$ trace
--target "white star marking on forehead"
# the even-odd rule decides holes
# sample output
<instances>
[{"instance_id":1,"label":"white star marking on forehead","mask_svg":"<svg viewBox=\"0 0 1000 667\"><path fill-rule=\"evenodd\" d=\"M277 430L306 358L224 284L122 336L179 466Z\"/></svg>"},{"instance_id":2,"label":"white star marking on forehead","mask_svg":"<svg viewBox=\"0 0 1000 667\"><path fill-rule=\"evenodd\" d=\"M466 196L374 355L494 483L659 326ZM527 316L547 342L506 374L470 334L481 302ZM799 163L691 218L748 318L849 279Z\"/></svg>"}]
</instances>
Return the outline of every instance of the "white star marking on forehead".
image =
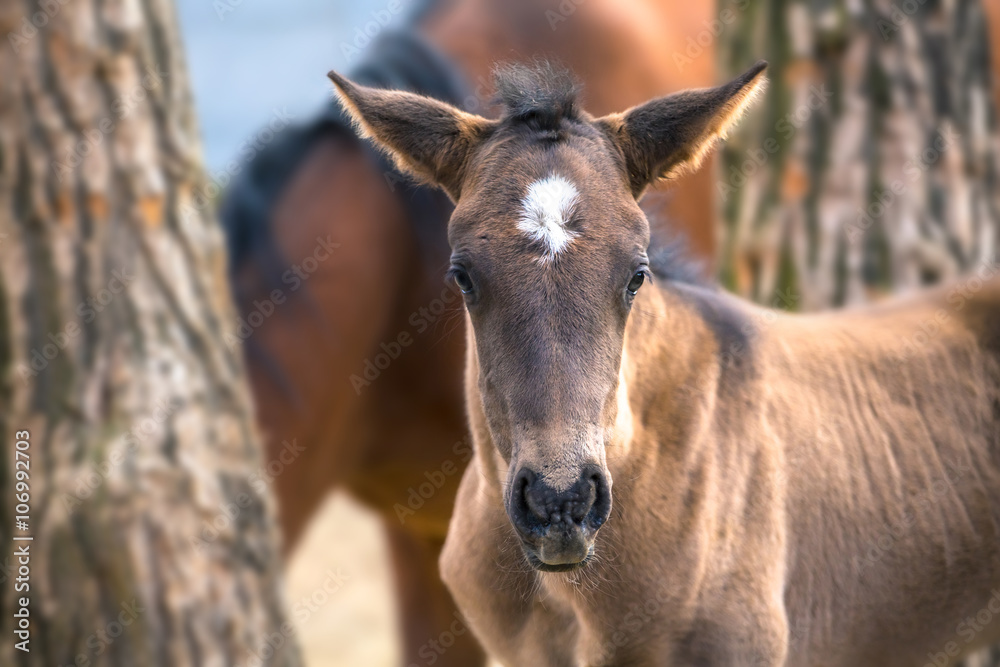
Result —
<instances>
[{"instance_id":1,"label":"white star marking on forehead","mask_svg":"<svg viewBox=\"0 0 1000 667\"><path fill-rule=\"evenodd\" d=\"M573 184L561 176L551 175L531 184L522 203L522 212L517 227L534 241L541 243L544 248L543 261L551 260L578 235L566 228L578 199L579 193Z\"/></svg>"}]
</instances>

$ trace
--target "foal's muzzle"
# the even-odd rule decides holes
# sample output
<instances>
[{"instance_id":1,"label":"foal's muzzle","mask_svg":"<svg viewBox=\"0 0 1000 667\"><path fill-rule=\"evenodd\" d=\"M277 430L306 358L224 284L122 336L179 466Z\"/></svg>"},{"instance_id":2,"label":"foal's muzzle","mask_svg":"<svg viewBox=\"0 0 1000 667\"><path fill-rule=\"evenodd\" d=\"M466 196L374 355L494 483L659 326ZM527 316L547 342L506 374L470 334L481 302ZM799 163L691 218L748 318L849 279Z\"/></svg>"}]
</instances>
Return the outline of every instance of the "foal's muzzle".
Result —
<instances>
[{"instance_id":1,"label":"foal's muzzle","mask_svg":"<svg viewBox=\"0 0 1000 667\"><path fill-rule=\"evenodd\" d=\"M548 483L544 478L528 468L523 468L517 473L511 486L507 504L509 518L520 536L525 553L532 566L541 571L568 571L584 566L594 552L594 540L598 530L608 518L611 508L611 485L606 473L595 464L582 467L580 478L567 489L558 490Z\"/></svg>"}]
</instances>

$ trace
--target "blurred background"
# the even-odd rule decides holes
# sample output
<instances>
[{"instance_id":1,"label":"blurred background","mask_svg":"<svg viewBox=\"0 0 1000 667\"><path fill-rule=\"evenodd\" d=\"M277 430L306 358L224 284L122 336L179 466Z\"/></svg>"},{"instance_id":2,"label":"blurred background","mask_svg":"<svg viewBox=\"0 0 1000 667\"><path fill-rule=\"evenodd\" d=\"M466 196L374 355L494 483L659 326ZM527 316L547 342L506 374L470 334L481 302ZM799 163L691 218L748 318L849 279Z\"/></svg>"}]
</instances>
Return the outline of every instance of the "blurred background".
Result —
<instances>
[{"instance_id":1,"label":"blurred background","mask_svg":"<svg viewBox=\"0 0 1000 667\"><path fill-rule=\"evenodd\" d=\"M436 565L461 470L471 455L462 403L463 327L460 301L446 282L448 198L412 183L355 136L333 100L326 72L334 68L364 83L417 90L479 114L493 115L492 64L548 58L569 66L584 83L584 106L596 115L619 111L659 95L723 82L762 58L770 61L768 93L703 170L651 191L642 203L660 239L681 237L707 277L762 305L803 312L870 303L962 275L994 259L1000 244L1000 132L997 125L1000 13L997 0L285 0L23 1L0 5L0 26L10 46L0 58L0 435L28 428L46 465L34 476L39 588L33 594L39 652L24 658L10 643L11 569L0 569L0 665L198 664L363 666L481 665L482 657L437 577ZM138 623L111 633L122 605L134 598L148 608ZM1000 665L987 651L967 667ZM0 537L15 532L6 508ZM6 496L12 471L0 468Z\"/></svg>"},{"instance_id":2,"label":"blurred background","mask_svg":"<svg viewBox=\"0 0 1000 667\"><path fill-rule=\"evenodd\" d=\"M240 144L266 124L275 110L284 110L301 121L316 113L320 106L331 99L332 91L326 72L333 68L344 71L360 59L360 49L353 47L354 29L370 20L369 12L381 8L378 2L326 2L319 0L293 0L283 3L246 1L230 4L181 0L176 4L204 147L205 168L213 172L225 169L228 162L238 155ZM398 27L406 22L408 10L392 16L391 27ZM341 43L350 45L346 52Z\"/></svg>"}]
</instances>

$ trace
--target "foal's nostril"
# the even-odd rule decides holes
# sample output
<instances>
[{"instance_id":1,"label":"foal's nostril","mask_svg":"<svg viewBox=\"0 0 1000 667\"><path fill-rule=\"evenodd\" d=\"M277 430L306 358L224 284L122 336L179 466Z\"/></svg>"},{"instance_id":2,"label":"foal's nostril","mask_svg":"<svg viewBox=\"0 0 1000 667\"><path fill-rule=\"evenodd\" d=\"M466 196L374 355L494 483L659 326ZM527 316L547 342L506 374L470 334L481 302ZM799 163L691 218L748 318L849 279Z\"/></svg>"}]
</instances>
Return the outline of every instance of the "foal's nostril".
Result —
<instances>
[{"instance_id":1,"label":"foal's nostril","mask_svg":"<svg viewBox=\"0 0 1000 667\"><path fill-rule=\"evenodd\" d=\"M511 506L512 516L517 524L523 528L528 527L526 523L533 511L530 505L528 490L536 480L536 475L531 471L523 467L518 473L512 485L511 492Z\"/></svg>"},{"instance_id":2,"label":"foal's nostril","mask_svg":"<svg viewBox=\"0 0 1000 667\"><path fill-rule=\"evenodd\" d=\"M606 476L600 473L595 473L592 477L594 488L594 498L591 509L592 521L595 527L600 527L606 521L610 514L611 508L611 494L610 485Z\"/></svg>"},{"instance_id":3,"label":"foal's nostril","mask_svg":"<svg viewBox=\"0 0 1000 667\"><path fill-rule=\"evenodd\" d=\"M583 521L591 511L597 498L599 480L594 476L585 480L585 484L583 490L585 493L584 502L580 503L578 509L583 511L581 516L573 516L576 521Z\"/></svg>"}]
</instances>

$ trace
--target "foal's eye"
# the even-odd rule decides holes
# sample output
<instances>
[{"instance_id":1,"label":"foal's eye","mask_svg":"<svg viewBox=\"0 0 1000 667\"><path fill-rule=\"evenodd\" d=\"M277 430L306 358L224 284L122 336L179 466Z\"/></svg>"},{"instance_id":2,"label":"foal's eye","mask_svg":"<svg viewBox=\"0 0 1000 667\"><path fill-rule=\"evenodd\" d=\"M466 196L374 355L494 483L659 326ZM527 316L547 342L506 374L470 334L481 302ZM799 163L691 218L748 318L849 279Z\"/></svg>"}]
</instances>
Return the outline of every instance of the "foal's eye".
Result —
<instances>
[{"instance_id":1,"label":"foal's eye","mask_svg":"<svg viewBox=\"0 0 1000 667\"><path fill-rule=\"evenodd\" d=\"M639 270L632 277L626 288L627 291L630 296L635 296L637 292L643 284L645 280L645 271Z\"/></svg>"},{"instance_id":2,"label":"foal's eye","mask_svg":"<svg viewBox=\"0 0 1000 667\"><path fill-rule=\"evenodd\" d=\"M474 287L473 283L468 273L460 267L453 267L451 270L451 274L456 284L464 294L469 294L473 291Z\"/></svg>"}]
</instances>

